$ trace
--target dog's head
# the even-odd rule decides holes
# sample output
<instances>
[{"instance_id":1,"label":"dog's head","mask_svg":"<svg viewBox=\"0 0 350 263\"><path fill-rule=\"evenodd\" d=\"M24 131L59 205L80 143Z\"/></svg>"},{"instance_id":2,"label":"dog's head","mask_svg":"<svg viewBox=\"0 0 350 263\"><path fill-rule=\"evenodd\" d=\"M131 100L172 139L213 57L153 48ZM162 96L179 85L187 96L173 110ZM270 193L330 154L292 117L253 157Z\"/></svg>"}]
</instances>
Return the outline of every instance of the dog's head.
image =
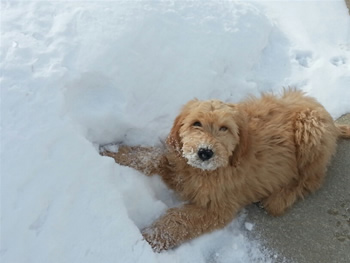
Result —
<instances>
[{"instance_id":1,"label":"dog's head","mask_svg":"<svg viewBox=\"0 0 350 263\"><path fill-rule=\"evenodd\" d=\"M232 104L227 104L217 100L204 101L192 100L185 105L175 121L166 143L180 153L182 157L186 159L188 164L194 167L204 170L215 170L221 167L225 167L229 165L236 165L240 156L245 152L247 143L246 128L244 118L238 111L236 106Z\"/></svg>"}]
</instances>

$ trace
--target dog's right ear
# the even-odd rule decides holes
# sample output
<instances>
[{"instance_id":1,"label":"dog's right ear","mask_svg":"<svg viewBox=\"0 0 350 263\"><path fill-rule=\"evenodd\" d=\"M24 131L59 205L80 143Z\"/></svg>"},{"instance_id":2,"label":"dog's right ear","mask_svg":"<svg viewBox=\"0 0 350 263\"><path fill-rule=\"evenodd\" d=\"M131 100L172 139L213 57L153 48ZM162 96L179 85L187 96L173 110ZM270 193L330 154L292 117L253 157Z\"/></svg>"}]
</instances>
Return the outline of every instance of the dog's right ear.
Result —
<instances>
[{"instance_id":1,"label":"dog's right ear","mask_svg":"<svg viewBox=\"0 0 350 263\"><path fill-rule=\"evenodd\" d=\"M177 116L175 120L172 128L169 135L168 136L166 141L167 145L180 152L181 147L182 147L181 143L181 139L179 133L179 131L183 123L184 118L181 113L180 115Z\"/></svg>"},{"instance_id":2,"label":"dog's right ear","mask_svg":"<svg viewBox=\"0 0 350 263\"><path fill-rule=\"evenodd\" d=\"M181 152L182 144L180 135L179 131L182 126L183 126L185 117L186 117L193 108L198 104L198 100L194 98L194 100L189 101L183 108L181 112L176 118L173 124L173 126L171 130L169 135L166 140L167 145L174 149L180 153Z\"/></svg>"}]
</instances>

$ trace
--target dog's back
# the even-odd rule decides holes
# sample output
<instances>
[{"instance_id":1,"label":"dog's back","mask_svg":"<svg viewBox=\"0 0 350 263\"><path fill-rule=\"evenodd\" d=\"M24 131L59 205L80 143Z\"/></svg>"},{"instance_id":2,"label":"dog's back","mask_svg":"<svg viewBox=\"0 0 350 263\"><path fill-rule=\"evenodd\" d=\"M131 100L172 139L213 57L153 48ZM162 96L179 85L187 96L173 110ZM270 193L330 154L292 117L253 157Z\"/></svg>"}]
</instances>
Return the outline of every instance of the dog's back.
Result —
<instances>
[{"instance_id":1,"label":"dog's back","mask_svg":"<svg viewBox=\"0 0 350 263\"><path fill-rule=\"evenodd\" d=\"M254 149L264 149L262 156L268 156L268 160L273 168L274 173L279 172L278 178L288 177L289 183L281 186L276 193L273 193L263 201L265 207L272 215L279 215L283 213L285 209L294 203L298 197L303 197L308 193L312 192L318 189L321 185L325 176L327 167L336 148L336 140L341 134L339 128L336 127L330 114L325 110L323 106L314 99L305 95L303 92L294 90L286 90L281 97L265 94L259 99L252 98L242 104L242 109L248 113L249 125L255 145ZM344 128L342 133L347 134L345 128Z\"/></svg>"}]
</instances>

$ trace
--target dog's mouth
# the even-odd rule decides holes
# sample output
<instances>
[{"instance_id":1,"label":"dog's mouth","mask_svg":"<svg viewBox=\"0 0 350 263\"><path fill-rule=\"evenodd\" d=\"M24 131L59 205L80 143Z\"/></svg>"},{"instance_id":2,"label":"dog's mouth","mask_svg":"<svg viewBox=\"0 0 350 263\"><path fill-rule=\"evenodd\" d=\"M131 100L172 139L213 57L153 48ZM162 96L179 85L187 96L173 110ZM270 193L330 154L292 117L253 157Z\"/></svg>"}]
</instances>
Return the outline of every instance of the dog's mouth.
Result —
<instances>
[{"instance_id":1,"label":"dog's mouth","mask_svg":"<svg viewBox=\"0 0 350 263\"><path fill-rule=\"evenodd\" d=\"M214 150L210 147L206 146L202 146L197 149L192 149L188 152L183 151L183 157L187 159L187 163L192 166L203 170L211 170L209 171L215 170L221 166L223 165L221 158L217 155L216 155Z\"/></svg>"}]
</instances>

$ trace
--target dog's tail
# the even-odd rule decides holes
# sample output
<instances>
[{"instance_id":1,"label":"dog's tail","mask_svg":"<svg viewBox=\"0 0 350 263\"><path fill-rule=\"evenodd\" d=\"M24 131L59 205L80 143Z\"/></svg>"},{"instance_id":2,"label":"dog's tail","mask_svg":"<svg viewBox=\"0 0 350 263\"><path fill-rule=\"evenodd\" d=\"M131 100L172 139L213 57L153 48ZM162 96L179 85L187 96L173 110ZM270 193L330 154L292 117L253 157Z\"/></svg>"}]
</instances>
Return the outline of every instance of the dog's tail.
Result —
<instances>
[{"instance_id":1,"label":"dog's tail","mask_svg":"<svg viewBox=\"0 0 350 263\"><path fill-rule=\"evenodd\" d=\"M339 132L339 137L347 139L350 139L350 126L344 125L340 125L336 124L336 126Z\"/></svg>"}]
</instances>

